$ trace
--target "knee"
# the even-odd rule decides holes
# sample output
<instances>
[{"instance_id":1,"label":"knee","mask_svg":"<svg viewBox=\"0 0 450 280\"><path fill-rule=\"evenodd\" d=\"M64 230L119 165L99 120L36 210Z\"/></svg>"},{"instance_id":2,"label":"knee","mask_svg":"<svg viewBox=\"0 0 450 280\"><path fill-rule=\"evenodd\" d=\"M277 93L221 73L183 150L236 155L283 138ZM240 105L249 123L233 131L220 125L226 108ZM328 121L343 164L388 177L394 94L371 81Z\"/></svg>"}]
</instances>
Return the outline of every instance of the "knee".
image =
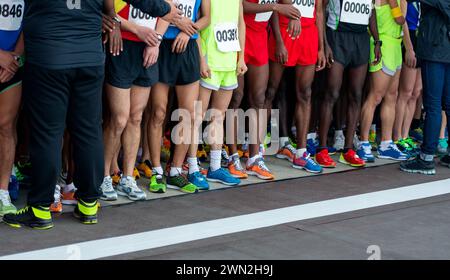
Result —
<instances>
[{"instance_id":1,"label":"knee","mask_svg":"<svg viewBox=\"0 0 450 280\"><path fill-rule=\"evenodd\" d=\"M152 109L151 120L152 125L158 127L162 126L164 122L166 115L166 110L164 107L160 106L154 105Z\"/></svg>"},{"instance_id":2,"label":"knee","mask_svg":"<svg viewBox=\"0 0 450 280\"><path fill-rule=\"evenodd\" d=\"M277 89L274 85L269 85L265 93L265 99L266 103L270 103L274 100L276 95Z\"/></svg>"},{"instance_id":3,"label":"knee","mask_svg":"<svg viewBox=\"0 0 450 280\"><path fill-rule=\"evenodd\" d=\"M272 103L275 97L275 92L266 92L268 93L267 95L265 91L261 90L258 91L251 95L250 102L251 107L257 109L264 109L266 102L268 103Z\"/></svg>"},{"instance_id":4,"label":"knee","mask_svg":"<svg viewBox=\"0 0 450 280\"><path fill-rule=\"evenodd\" d=\"M229 107L232 108L239 108L241 103L243 99L244 94L242 90L239 88L235 90L234 90L231 102Z\"/></svg>"},{"instance_id":5,"label":"knee","mask_svg":"<svg viewBox=\"0 0 450 280\"><path fill-rule=\"evenodd\" d=\"M143 112L136 112L131 114L128 120L128 125L131 125L136 127L140 127L142 120L143 116Z\"/></svg>"},{"instance_id":6,"label":"knee","mask_svg":"<svg viewBox=\"0 0 450 280\"><path fill-rule=\"evenodd\" d=\"M306 87L304 88L300 88L297 92L297 101L300 103L305 104L309 104L311 103L311 99L312 93L311 87Z\"/></svg>"},{"instance_id":7,"label":"knee","mask_svg":"<svg viewBox=\"0 0 450 280\"><path fill-rule=\"evenodd\" d=\"M362 91L354 91L356 92L351 92L348 97L348 101L349 105L359 106L360 103L361 105L362 99Z\"/></svg>"},{"instance_id":8,"label":"knee","mask_svg":"<svg viewBox=\"0 0 450 280\"><path fill-rule=\"evenodd\" d=\"M125 128L127 124L129 119L127 115L123 114L119 114L115 116L112 116L111 122L110 123L113 129L113 132L118 135L120 135L123 131Z\"/></svg>"},{"instance_id":9,"label":"knee","mask_svg":"<svg viewBox=\"0 0 450 280\"><path fill-rule=\"evenodd\" d=\"M329 90L325 95L324 102L334 105L337 101L339 97L339 90L331 89L333 90Z\"/></svg>"}]
</instances>

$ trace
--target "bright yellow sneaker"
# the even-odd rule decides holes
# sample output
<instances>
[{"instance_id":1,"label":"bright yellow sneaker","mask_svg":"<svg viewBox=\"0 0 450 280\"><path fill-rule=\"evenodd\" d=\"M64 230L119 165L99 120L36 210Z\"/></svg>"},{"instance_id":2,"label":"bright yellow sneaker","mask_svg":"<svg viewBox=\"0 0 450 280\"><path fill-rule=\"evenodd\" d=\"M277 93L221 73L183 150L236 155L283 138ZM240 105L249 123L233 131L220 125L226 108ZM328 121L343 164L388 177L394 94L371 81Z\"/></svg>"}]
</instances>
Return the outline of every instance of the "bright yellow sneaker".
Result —
<instances>
[{"instance_id":1,"label":"bright yellow sneaker","mask_svg":"<svg viewBox=\"0 0 450 280\"><path fill-rule=\"evenodd\" d=\"M151 164L150 164L149 160L145 160L145 161L138 164L137 168L139 172L147 178L151 178L152 174Z\"/></svg>"},{"instance_id":2,"label":"bright yellow sneaker","mask_svg":"<svg viewBox=\"0 0 450 280\"><path fill-rule=\"evenodd\" d=\"M133 176L135 179L136 180L140 179L140 174L137 168L135 167L133 172Z\"/></svg>"},{"instance_id":3,"label":"bright yellow sneaker","mask_svg":"<svg viewBox=\"0 0 450 280\"><path fill-rule=\"evenodd\" d=\"M113 184L114 185L120 184L119 183L122 176L122 172L120 171L115 172L112 176L111 174L111 176Z\"/></svg>"}]
</instances>

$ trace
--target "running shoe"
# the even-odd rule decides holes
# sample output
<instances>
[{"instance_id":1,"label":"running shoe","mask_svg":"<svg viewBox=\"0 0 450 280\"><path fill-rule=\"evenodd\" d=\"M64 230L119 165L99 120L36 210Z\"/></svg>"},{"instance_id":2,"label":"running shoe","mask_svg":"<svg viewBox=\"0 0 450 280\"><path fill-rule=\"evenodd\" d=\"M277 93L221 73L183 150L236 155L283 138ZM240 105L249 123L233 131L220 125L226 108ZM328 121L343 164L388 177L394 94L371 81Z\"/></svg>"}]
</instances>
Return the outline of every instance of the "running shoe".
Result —
<instances>
[{"instance_id":1,"label":"running shoe","mask_svg":"<svg viewBox=\"0 0 450 280\"><path fill-rule=\"evenodd\" d=\"M61 213L62 211L61 193L61 187L58 185L55 186L54 197L54 201L50 206L50 212L55 213Z\"/></svg>"},{"instance_id":2,"label":"running shoe","mask_svg":"<svg viewBox=\"0 0 450 280\"><path fill-rule=\"evenodd\" d=\"M180 190L182 192L188 193L190 194L197 193L199 190L197 186L189 182L189 181L186 177L186 175L179 173L181 174L179 174L175 176L168 176L167 179L167 187L174 189Z\"/></svg>"},{"instance_id":3,"label":"running shoe","mask_svg":"<svg viewBox=\"0 0 450 280\"><path fill-rule=\"evenodd\" d=\"M398 161L404 161L408 159L409 157L408 155L400 151L395 143L392 142L388 147L388 148L384 150L379 147L378 150L378 158L395 160Z\"/></svg>"},{"instance_id":4,"label":"running shoe","mask_svg":"<svg viewBox=\"0 0 450 280\"><path fill-rule=\"evenodd\" d=\"M350 149L345 153L342 152L339 159L339 162L344 164L349 165L353 167L361 167L365 166L365 161L360 158L359 157L353 149Z\"/></svg>"},{"instance_id":5,"label":"running shoe","mask_svg":"<svg viewBox=\"0 0 450 280\"><path fill-rule=\"evenodd\" d=\"M75 196L76 189L73 183L70 184L62 188L61 197L62 195L62 204L65 205L77 205L78 202ZM69 189L69 191L65 191L68 189Z\"/></svg>"},{"instance_id":6,"label":"running shoe","mask_svg":"<svg viewBox=\"0 0 450 280\"><path fill-rule=\"evenodd\" d=\"M376 130L370 130L369 133L369 142L372 147L373 150L376 150L377 148L377 135Z\"/></svg>"},{"instance_id":7,"label":"running shoe","mask_svg":"<svg viewBox=\"0 0 450 280\"><path fill-rule=\"evenodd\" d=\"M435 166L434 161L425 161L423 160L419 157L415 158L417 159L409 160L405 161L400 164L400 169L403 171L411 173L416 173L428 175L432 175L436 174Z\"/></svg>"},{"instance_id":8,"label":"running shoe","mask_svg":"<svg viewBox=\"0 0 450 280\"><path fill-rule=\"evenodd\" d=\"M80 199L77 204L75 208L73 213L74 217L78 219L81 223L86 224L97 224L98 222L97 216L99 205L98 201L93 201L95 202L88 203Z\"/></svg>"},{"instance_id":9,"label":"running shoe","mask_svg":"<svg viewBox=\"0 0 450 280\"><path fill-rule=\"evenodd\" d=\"M228 169L230 174L234 177L240 179L247 179L248 177L248 175L245 170L242 166L239 157L233 157L231 161L228 165Z\"/></svg>"},{"instance_id":10,"label":"running shoe","mask_svg":"<svg viewBox=\"0 0 450 280\"><path fill-rule=\"evenodd\" d=\"M309 172L314 173L320 173L323 171L322 167L313 160L308 152L305 152L302 157L295 157L293 163L293 168L299 169L303 169Z\"/></svg>"},{"instance_id":11,"label":"running shoe","mask_svg":"<svg viewBox=\"0 0 450 280\"><path fill-rule=\"evenodd\" d=\"M336 149L333 147L327 147L327 148L329 155L333 155L337 153L337 149ZM317 149L316 150L317 152Z\"/></svg>"},{"instance_id":12,"label":"running shoe","mask_svg":"<svg viewBox=\"0 0 450 280\"><path fill-rule=\"evenodd\" d=\"M342 134L335 134L333 148L337 150L338 151L342 151L344 149L345 143L345 136Z\"/></svg>"},{"instance_id":13,"label":"running shoe","mask_svg":"<svg viewBox=\"0 0 450 280\"><path fill-rule=\"evenodd\" d=\"M289 144L293 147L295 148L293 149L297 149L297 144L293 139L289 137L288 140L289 140ZM295 133L294 135L296 135Z\"/></svg>"},{"instance_id":14,"label":"running shoe","mask_svg":"<svg viewBox=\"0 0 450 280\"><path fill-rule=\"evenodd\" d=\"M0 216L2 216L8 214L12 214L16 212L17 211L16 207L12 204L10 196L8 192L9 191L1 190L0 191Z\"/></svg>"},{"instance_id":15,"label":"running shoe","mask_svg":"<svg viewBox=\"0 0 450 280\"><path fill-rule=\"evenodd\" d=\"M140 174L137 168L135 167L133 171L133 176L135 179L136 180L140 179Z\"/></svg>"},{"instance_id":16,"label":"running shoe","mask_svg":"<svg viewBox=\"0 0 450 280\"><path fill-rule=\"evenodd\" d=\"M207 178L208 181L214 182L218 182L223 184L232 186L240 184L240 179L234 177L229 173L227 169L223 168L219 168L218 170L214 171L213 172L210 168L208 171Z\"/></svg>"},{"instance_id":17,"label":"running shoe","mask_svg":"<svg viewBox=\"0 0 450 280\"><path fill-rule=\"evenodd\" d=\"M166 185L163 180L163 176L159 174L155 173L157 174L153 174L150 180L149 187L149 191L153 193L165 193L166 191Z\"/></svg>"},{"instance_id":18,"label":"running shoe","mask_svg":"<svg viewBox=\"0 0 450 280\"><path fill-rule=\"evenodd\" d=\"M265 137L263 143L263 145L264 149L268 149L267 148L271 142L271 132L268 132Z\"/></svg>"},{"instance_id":19,"label":"running shoe","mask_svg":"<svg viewBox=\"0 0 450 280\"><path fill-rule=\"evenodd\" d=\"M8 188L9 194L11 198L12 201L16 201L19 197L19 182L16 176L12 175L11 174Z\"/></svg>"},{"instance_id":20,"label":"running shoe","mask_svg":"<svg viewBox=\"0 0 450 280\"><path fill-rule=\"evenodd\" d=\"M207 154L203 146L203 144L200 144L197 151L197 158L202 162L206 162L208 159Z\"/></svg>"},{"instance_id":21,"label":"running shoe","mask_svg":"<svg viewBox=\"0 0 450 280\"><path fill-rule=\"evenodd\" d=\"M409 132L409 136L418 142L422 142L423 140L423 132L422 128L417 128Z\"/></svg>"},{"instance_id":22,"label":"running shoe","mask_svg":"<svg viewBox=\"0 0 450 280\"><path fill-rule=\"evenodd\" d=\"M329 155L329 153L327 149L322 149L320 152L316 153L315 158L316 162L322 167L327 168L334 168L336 167L336 163Z\"/></svg>"},{"instance_id":23,"label":"running shoe","mask_svg":"<svg viewBox=\"0 0 450 280\"><path fill-rule=\"evenodd\" d=\"M411 150L412 152L412 149L407 142L402 139L394 142L397 146L400 151L406 154L408 154Z\"/></svg>"},{"instance_id":24,"label":"running shoe","mask_svg":"<svg viewBox=\"0 0 450 280\"><path fill-rule=\"evenodd\" d=\"M146 160L138 164L137 169L143 176L147 178L151 178L152 174L152 169L151 164L149 160Z\"/></svg>"},{"instance_id":25,"label":"running shoe","mask_svg":"<svg viewBox=\"0 0 450 280\"><path fill-rule=\"evenodd\" d=\"M222 159L221 160L221 165L226 167L228 164L230 160L228 149L229 148L225 145L224 144L221 152Z\"/></svg>"},{"instance_id":26,"label":"running shoe","mask_svg":"<svg viewBox=\"0 0 450 280\"><path fill-rule=\"evenodd\" d=\"M19 228L22 226L26 226L30 227L34 229L40 229L44 230L53 228L53 224L51 214L49 207L44 207L40 206L34 207L30 206L26 206L15 213L3 215L3 219L4 223L12 227Z\"/></svg>"},{"instance_id":27,"label":"running shoe","mask_svg":"<svg viewBox=\"0 0 450 280\"><path fill-rule=\"evenodd\" d=\"M120 171L115 171L117 172L113 172L115 173L111 175L113 185L115 185L119 184L120 180L122 176L122 172Z\"/></svg>"},{"instance_id":28,"label":"running shoe","mask_svg":"<svg viewBox=\"0 0 450 280\"><path fill-rule=\"evenodd\" d=\"M273 174L268 168L262 158L257 158L251 165L247 165L246 168L247 174L256 176L260 179L265 180L272 180L275 178Z\"/></svg>"},{"instance_id":29,"label":"running shoe","mask_svg":"<svg viewBox=\"0 0 450 280\"><path fill-rule=\"evenodd\" d=\"M373 154L372 153L372 147L370 143L360 143L359 147L356 152L360 159L364 160L366 162L375 162L375 158Z\"/></svg>"},{"instance_id":30,"label":"running shoe","mask_svg":"<svg viewBox=\"0 0 450 280\"><path fill-rule=\"evenodd\" d=\"M133 201L144 200L146 199L146 195L145 192L140 189L137 185L136 181L133 177L129 176L123 176L121 180L117 187L117 194L122 196L126 196L129 199Z\"/></svg>"},{"instance_id":31,"label":"running shoe","mask_svg":"<svg viewBox=\"0 0 450 280\"><path fill-rule=\"evenodd\" d=\"M110 176L106 176L108 177L105 177L100 187L102 194L100 198L101 200L110 201L114 201L118 199L117 193L116 192L113 187L113 181L111 177Z\"/></svg>"},{"instance_id":32,"label":"running shoe","mask_svg":"<svg viewBox=\"0 0 450 280\"><path fill-rule=\"evenodd\" d=\"M318 145L314 140L314 139L309 138L311 139L307 139L307 152L312 156L314 156L316 154L316 150L318 146Z\"/></svg>"},{"instance_id":33,"label":"running shoe","mask_svg":"<svg viewBox=\"0 0 450 280\"><path fill-rule=\"evenodd\" d=\"M276 157L280 159L285 159L291 162L292 163L294 159L296 153L296 149L290 144L288 144L284 146L277 152Z\"/></svg>"},{"instance_id":34,"label":"running shoe","mask_svg":"<svg viewBox=\"0 0 450 280\"><path fill-rule=\"evenodd\" d=\"M14 165L13 168L13 173L16 177L19 182L23 182L25 180L26 176L23 174L22 173L16 165Z\"/></svg>"},{"instance_id":35,"label":"running shoe","mask_svg":"<svg viewBox=\"0 0 450 280\"><path fill-rule=\"evenodd\" d=\"M440 164L442 165L450 168L450 155L446 154L448 155L443 156L440 160Z\"/></svg>"},{"instance_id":36,"label":"running shoe","mask_svg":"<svg viewBox=\"0 0 450 280\"><path fill-rule=\"evenodd\" d=\"M438 154L440 155L447 154L448 152L448 143L447 139L443 138L440 138L438 143L437 150Z\"/></svg>"},{"instance_id":37,"label":"running shoe","mask_svg":"<svg viewBox=\"0 0 450 280\"><path fill-rule=\"evenodd\" d=\"M193 184L200 190L209 190L209 185L205 177L201 172L198 171L188 175L188 180Z\"/></svg>"}]
</instances>

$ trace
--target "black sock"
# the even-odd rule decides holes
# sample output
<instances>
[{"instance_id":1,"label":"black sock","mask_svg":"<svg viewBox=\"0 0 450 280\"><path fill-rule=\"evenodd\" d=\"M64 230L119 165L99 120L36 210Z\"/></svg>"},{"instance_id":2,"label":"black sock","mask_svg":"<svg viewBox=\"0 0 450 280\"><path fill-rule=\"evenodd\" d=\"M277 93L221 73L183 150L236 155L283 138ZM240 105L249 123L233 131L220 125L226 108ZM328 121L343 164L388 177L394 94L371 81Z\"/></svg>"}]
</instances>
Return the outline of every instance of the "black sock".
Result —
<instances>
[{"instance_id":1,"label":"black sock","mask_svg":"<svg viewBox=\"0 0 450 280\"><path fill-rule=\"evenodd\" d=\"M419 119L413 118L411 125L411 130L414 130L420 127L421 123L421 120Z\"/></svg>"},{"instance_id":2,"label":"black sock","mask_svg":"<svg viewBox=\"0 0 450 280\"><path fill-rule=\"evenodd\" d=\"M344 155L345 154L351 149L349 148L344 148L343 151Z\"/></svg>"}]
</instances>

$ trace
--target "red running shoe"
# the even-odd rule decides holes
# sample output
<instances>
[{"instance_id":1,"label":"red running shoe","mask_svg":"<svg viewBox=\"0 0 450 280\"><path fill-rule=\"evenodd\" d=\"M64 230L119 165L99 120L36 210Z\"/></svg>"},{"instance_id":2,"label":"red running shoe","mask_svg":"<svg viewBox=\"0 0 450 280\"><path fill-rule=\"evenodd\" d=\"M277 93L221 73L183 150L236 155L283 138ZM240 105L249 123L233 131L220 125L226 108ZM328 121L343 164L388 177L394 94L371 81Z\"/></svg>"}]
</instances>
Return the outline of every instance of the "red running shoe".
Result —
<instances>
[{"instance_id":1,"label":"red running shoe","mask_svg":"<svg viewBox=\"0 0 450 280\"><path fill-rule=\"evenodd\" d=\"M316 153L315 158L316 162L321 166L325 168L335 168L336 166L336 162L330 157L327 149L322 149L320 152Z\"/></svg>"}]
</instances>

